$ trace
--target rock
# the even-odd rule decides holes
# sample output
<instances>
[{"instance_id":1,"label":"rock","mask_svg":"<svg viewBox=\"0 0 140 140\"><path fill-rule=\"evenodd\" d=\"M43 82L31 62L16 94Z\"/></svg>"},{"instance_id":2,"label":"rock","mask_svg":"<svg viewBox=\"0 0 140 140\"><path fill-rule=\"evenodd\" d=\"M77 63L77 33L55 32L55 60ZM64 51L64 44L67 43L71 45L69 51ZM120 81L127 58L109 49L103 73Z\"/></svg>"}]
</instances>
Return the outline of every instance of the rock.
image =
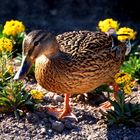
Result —
<instances>
[{"instance_id":1,"label":"rock","mask_svg":"<svg viewBox=\"0 0 140 140\"><path fill-rule=\"evenodd\" d=\"M46 132L46 128L44 127L43 126L40 130L41 135L42 134L45 134Z\"/></svg>"},{"instance_id":2,"label":"rock","mask_svg":"<svg viewBox=\"0 0 140 140\"><path fill-rule=\"evenodd\" d=\"M92 140L92 136L90 134L87 139L88 140Z\"/></svg>"},{"instance_id":3,"label":"rock","mask_svg":"<svg viewBox=\"0 0 140 140\"><path fill-rule=\"evenodd\" d=\"M19 123L18 127L22 129L24 128L24 127L23 123Z\"/></svg>"},{"instance_id":4,"label":"rock","mask_svg":"<svg viewBox=\"0 0 140 140\"><path fill-rule=\"evenodd\" d=\"M84 94L81 94L77 95L77 101L85 101L85 95Z\"/></svg>"},{"instance_id":5,"label":"rock","mask_svg":"<svg viewBox=\"0 0 140 140\"><path fill-rule=\"evenodd\" d=\"M124 126L123 129L124 130L127 128Z\"/></svg>"},{"instance_id":6,"label":"rock","mask_svg":"<svg viewBox=\"0 0 140 140\"><path fill-rule=\"evenodd\" d=\"M56 121L52 123L52 129L53 129L58 132L62 132L64 128L64 124L62 122Z\"/></svg>"},{"instance_id":7,"label":"rock","mask_svg":"<svg viewBox=\"0 0 140 140\"><path fill-rule=\"evenodd\" d=\"M47 131L47 135L50 136L52 136L54 132L53 131L52 129L48 129Z\"/></svg>"},{"instance_id":8,"label":"rock","mask_svg":"<svg viewBox=\"0 0 140 140\"><path fill-rule=\"evenodd\" d=\"M74 130L71 132L73 136L78 134L78 132Z\"/></svg>"},{"instance_id":9,"label":"rock","mask_svg":"<svg viewBox=\"0 0 140 140\"><path fill-rule=\"evenodd\" d=\"M76 127L77 126L73 125L71 121L67 120L66 120L64 125L65 125L66 128L70 130Z\"/></svg>"},{"instance_id":10,"label":"rock","mask_svg":"<svg viewBox=\"0 0 140 140\"><path fill-rule=\"evenodd\" d=\"M34 135L38 134L37 133L36 129L32 131L32 134Z\"/></svg>"},{"instance_id":11,"label":"rock","mask_svg":"<svg viewBox=\"0 0 140 140\"><path fill-rule=\"evenodd\" d=\"M33 113L29 113L29 111L26 115L28 121L33 123L34 122L38 122L39 120L38 116L36 115L38 114Z\"/></svg>"},{"instance_id":12,"label":"rock","mask_svg":"<svg viewBox=\"0 0 140 140\"><path fill-rule=\"evenodd\" d=\"M52 129L48 129L48 132L51 133L53 132Z\"/></svg>"},{"instance_id":13,"label":"rock","mask_svg":"<svg viewBox=\"0 0 140 140\"><path fill-rule=\"evenodd\" d=\"M65 138L65 140L70 140L71 138L70 134L69 136L68 134Z\"/></svg>"},{"instance_id":14,"label":"rock","mask_svg":"<svg viewBox=\"0 0 140 140\"><path fill-rule=\"evenodd\" d=\"M19 136L17 136L13 139L16 140L21 140L21 137ZM8 139L7 138L7 140L8 140Z\"/></svg>"},{"instance_id":15,"label":"rock","mask_svg":"<svg viewBox=\"0 0 140 140\"><path fill-rule=\"evenodd\" d=\"M56 94L56 96L55 94L53 99L55 103L62 102L64 102L64 98L61 96Z\"/></svg>"},{"instance_id":16,"label":"rock","mask_svg":"<svg viewBox=\"0 0 140 140\"><path fill-rule=\"evenodd\" d=\"M30 137L26 137L25 140L30 140Z\"/></svg>"},{"instance_id":17,"label":"rock","mask_svg":"<svg viewBox=\"0 0 140 140\"><path fill-rule=\"evenodd\" d=\"M53 98L55 93L51 92L48 92L44 97L45 100L48 101Z\"/></svg>"}]
</instances>

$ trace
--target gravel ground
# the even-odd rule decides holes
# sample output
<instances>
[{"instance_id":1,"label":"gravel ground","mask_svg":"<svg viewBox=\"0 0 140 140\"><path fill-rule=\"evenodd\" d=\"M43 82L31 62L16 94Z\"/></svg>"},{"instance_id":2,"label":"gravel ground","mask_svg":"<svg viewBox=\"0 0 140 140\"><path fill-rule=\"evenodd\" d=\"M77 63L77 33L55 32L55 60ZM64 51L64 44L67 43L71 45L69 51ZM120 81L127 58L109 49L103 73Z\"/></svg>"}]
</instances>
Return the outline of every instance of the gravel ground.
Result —
<instances>
[{"instance_id":1,"label":"gravel ground","mask_svg":"<svg viewBox=\"0 0 140 140\"><path fill-rule=\"evenodd\" d=\"M140 122L139 124L138 122L136 127L132 127L130 128L123 125L117 126L113 125L109 126L103 121L101 112L99 107L95 106L97 99L96 100L97 97L101 99L102 99L102 97L96 96L92 95L94 96L89 96L90 98L90 105L88 101L83 101L83 98L77 97L72 97L71 100L71 104L74 112L78 119L78 122L68 119L61 121L56 120L56 119L49 115L48 115L46 111L37 111L33 113L27 113L27 115L19 120L19 121L16 120L13 115L9 114L10 115L0 115L0 140L140 140L139 136L140 134ZM51 105L55 105L61 108L63 104L61 103L64 100L58 100L63 98L64 97L60 96L62 98L55 98L55 100L62 101L60 102L55 101L54 103L53 98L49 99ZM138 101L140 101L139 98L140 98L138 93L139 91L133 93L133 97L134 95L136 96L133 100L134 103ZM41 90L41 87L34 85L33 84L32 88L36 87ZM53 93L48 93L49 98L52 94ZM87 99L87 96L83 96L86 97ZM59 97L58 94L57 97Z\"/></svg>"}]
</instances>

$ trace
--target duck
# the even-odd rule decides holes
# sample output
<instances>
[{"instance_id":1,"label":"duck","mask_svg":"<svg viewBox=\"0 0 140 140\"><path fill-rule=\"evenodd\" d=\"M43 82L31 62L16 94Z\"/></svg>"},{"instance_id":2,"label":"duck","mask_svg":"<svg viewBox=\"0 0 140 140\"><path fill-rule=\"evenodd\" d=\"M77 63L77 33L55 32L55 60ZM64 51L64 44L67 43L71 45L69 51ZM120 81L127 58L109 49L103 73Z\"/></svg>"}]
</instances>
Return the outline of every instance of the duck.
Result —
<instances>
[{"instance_id":1,"label":"duck","mask_svg":"<svg viewBox=\"0 0 140 140\"><path fill-rule=\"evenodd\" d=\"M119 41L117 38L117 34L111 30L111 32L94 31L89 31L85 30L81 31L72 31L63 33L56 36L51 33L44 30L35 30L27 34L23 42L22 47L23 50L22 55L22 61L21 65L14 78L16 80L24 78L29 71L32 65L35 63L35 77L37 82L44 88L48 91L54 92L58 94L65 94L64 104L64 108L62 110L55 108L47 108L49 113L59 119L63 119L69 117L74 118L77 120L76 116L72 112L71 107L69 103L69 99L70 95L75 94L82 94L90 91L104 84L112 85L114 82L114 76L119 70L125 58L125 54L127 49L128 44L127 41Z\"/></svg>"}]
</instances>

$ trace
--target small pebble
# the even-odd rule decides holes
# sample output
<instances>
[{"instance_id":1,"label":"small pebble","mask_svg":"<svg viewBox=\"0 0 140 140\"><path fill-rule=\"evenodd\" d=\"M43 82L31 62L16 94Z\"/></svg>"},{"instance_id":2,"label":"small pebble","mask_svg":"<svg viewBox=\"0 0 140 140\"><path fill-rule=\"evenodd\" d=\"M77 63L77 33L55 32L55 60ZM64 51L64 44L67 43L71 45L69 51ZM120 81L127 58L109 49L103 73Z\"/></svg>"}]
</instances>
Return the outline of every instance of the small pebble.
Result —
<instances>
[{"instance_id":1,"label":"small pebble","mask_svg":"<svg viewBox=\"0 0 140 140\"><path fill-rule=\"evenodd\" d=\"M65 138L65 140L70 140L71 136L69 135L68 134Z\"/></svg>"},{"instance_id":2,"label":"small pebble","mask_svg":"<svg viewBox=\"0 0 140 140\"><path fill-rule=\"evenodd\" d=\"M80 101L85 101L85 95L84 94L80 94L77 96L77 100Z\"/></svg>"},{"instance_id":3,"label":"small pebble","mask_svg":"<svg viewBox=\"0 0 140 140\"><path fill-rule=\"evenodd\" d=\"M48 129L48 132L51 133L52 133L52 129Z\"/></svg>"},{"instance_id":4,"label":"small pebble","mask_svg":"<svg viewBox=\"0 0 140 140\"><path fill-rule=\"evenodd\" d=\"M92 140L92 138L90 134L87 139L88 140Z\"/></svg>"},{"instance_id":5,"label":"small pebble","mask_svg":"<svg viewBox=\"0 0 140 140\"><path fill-rule=\"evenodd\" d=\"M124 126L123 129L124 130L127 128Z\"/></svg>"},{"instance_id":6,"label":"small pebble","mask_svg":"<svg viewBox=\"0 0 140 140\"><path fill-rule=\"evenodd\" d=\"M54 98L53 99L55 103L62 102L64 102L64 98L62 96L58 95L54 95Z\"/></svg>"},{"instance_id":7,"label":"small pebble","mask_svg":"<svg viewBox=\"0 0 140 140\"><path fill-rule=\"evenodd\" d=\"M70 130L76 127L76 126L73 125L71 121L67 120L66 120L64 125L65 125L66 128Z\"/></svg>"},{"instance_id":8,"label":"small pebble","mask_svg":"<svg viewBox=\"0 0 140 140\"><path fill-rule=\"evenodd\" d=\"M51 100L54 96L55 93L51 92L48 92L44 97L45 100L47 101Z\"/></svg>"},{"instance_id":9,"label":"small pebble","mask_svg":"<svg viewBox=\"0 0 140 140\"><path fill-rule=\"evenodd\" d=\"M30 137L26 137L25 140L30 140Z\"/></svg>"},{"instance_id":10,"label":"small pebble","mask_svg":"<svg viewBox=\"0 0 140 140\"><path fill-rule=\"evenodd\" d=\"M64 128L64 124L62 122L56 121L52 123L52 129L53 129L58 132L62 132Z\"/></svg>"},{"instance_id":11,"label":"small pebble","mask_svg":"<svg viewBox=\"0 0 140 140\"><path fill-rule=\"evenodd\" d=\"M41 134L45 134L46 132L46 128L44 127L42 127L40 131L41 131Z\"/></svg>"}]
</instances>

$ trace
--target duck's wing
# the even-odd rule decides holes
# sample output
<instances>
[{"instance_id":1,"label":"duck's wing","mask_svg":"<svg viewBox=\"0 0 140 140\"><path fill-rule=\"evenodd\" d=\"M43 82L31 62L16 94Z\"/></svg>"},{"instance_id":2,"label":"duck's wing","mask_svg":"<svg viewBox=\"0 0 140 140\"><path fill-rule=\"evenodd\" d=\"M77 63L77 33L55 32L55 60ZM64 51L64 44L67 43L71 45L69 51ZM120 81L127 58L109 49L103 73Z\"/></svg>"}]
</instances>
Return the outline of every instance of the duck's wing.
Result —
<instances>
[{"instance_id":1,"label":"duck's wing","mask_svg":"<svg viewBox=\"0 0 140 140\"><path fill-rule=\"evenodd\" d=\"M84 52L94 52L94 53L105 48L107 48L111 47L112 43L112 37L108 36L106 33L100 32L83 31L74 31L72 32L66 32L57 36L57 40L60 46L60 49L63 51L72 55L78 55Z\"/></svg>"},{"instance_id":2,"label":"duck's wing","mask_svg":"<svg viewBox=\"0 0 140 140\"><path fill-rule=\"evenodd\" d=\"M114 46L114 42L113 37L108 35L108 34L101 32L82 31L74 31L72 32L66 32L57 36L57 40L60 46L61 51L68 53L72 56L79 60L78 61L79 63L84 60L91 61L96 60L101 62L106 60L107 62L109 59L113 59L115 61L123 61L125 54L126 48L124 44L118 41Z\"/></svg>"}]
</instances>

